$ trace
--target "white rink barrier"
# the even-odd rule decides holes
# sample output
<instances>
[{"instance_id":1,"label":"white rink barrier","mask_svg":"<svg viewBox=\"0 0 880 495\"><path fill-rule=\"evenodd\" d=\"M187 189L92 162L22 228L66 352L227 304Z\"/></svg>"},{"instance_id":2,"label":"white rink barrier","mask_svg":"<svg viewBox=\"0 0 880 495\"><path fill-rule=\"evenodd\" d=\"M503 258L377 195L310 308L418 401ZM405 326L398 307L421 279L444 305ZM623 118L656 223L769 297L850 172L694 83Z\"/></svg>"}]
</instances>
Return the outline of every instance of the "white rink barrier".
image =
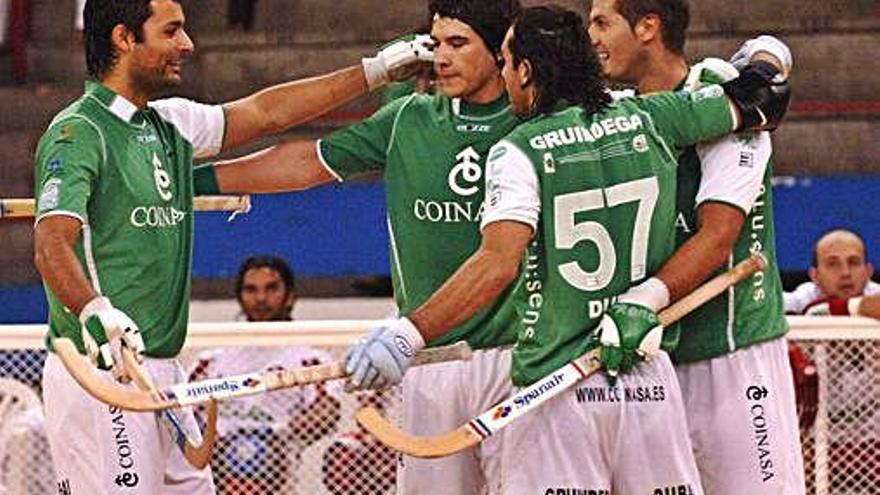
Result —
<instances>
[{"instance_id":1,"label":"white rink barrier","mask_svg":"<svg viewBox=\"0 0 880 495\"><path fill-rule=\"evenodd\" d=\"M338 402L316 399L319 395L315 389L285 391L222 404L219 444L212 462L219 493L256 494L360 495L393 493L396 455L362 432L353 421L353 413L361 404L380 403L392 417L399 415L399 391L389 390L380 396L343 394L339 382L331 382L324 390ZM802 434L809 494L880 494L880 321L863 318L821 317L789 317L792 329L788 336L815 362L819 376L819 408L815 426ZM43 346L46 325L0 325L0 452L0 495L40 495L57 492L43 429L42 411L34 405L39 403L39 380L45 353ZM282 360L285 366L301 366L301 357L316 349L329 359L342 359L345 348L381 320L311 320L279 323L192 323L182 359L193 370L201 359L228 352L240 352L233 363L245 363L243 371L255 371L272 360ZM315 419L301 423L306 413Z\"/></svg>"}]
</instances>

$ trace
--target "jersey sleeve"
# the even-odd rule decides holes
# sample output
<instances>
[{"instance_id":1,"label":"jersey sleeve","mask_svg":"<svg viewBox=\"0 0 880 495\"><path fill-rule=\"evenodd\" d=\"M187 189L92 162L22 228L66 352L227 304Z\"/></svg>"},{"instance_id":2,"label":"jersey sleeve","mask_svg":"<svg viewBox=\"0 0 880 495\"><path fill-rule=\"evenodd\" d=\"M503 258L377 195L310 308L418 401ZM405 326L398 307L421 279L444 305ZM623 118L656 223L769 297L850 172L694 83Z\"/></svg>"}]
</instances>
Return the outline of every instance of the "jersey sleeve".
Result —
<instances>
[{"instance_id":1,"label":"jersey sleeve","mask_svg":"<svg viewBox=\"0 0 880 495\"><path fill-rule=\"evenodd\" d=\"M648 112L655 128L662 137L675 148L680 149L698 142L718 137L731 132L734 128L734 115L728 99L720 86L711 85L694 92L666 92L643 97L638 99L640 107Z\"/></svg>"},{"instance_id":2,"label":"jersey sleeve","mask_svg":"<svg viewBox=\"0 0 880 495\"><path fill-rule=\"evenodd\" d=\"M524 223L536 230L540 214L539 181L531 160L519 147L507 140L502 140L491 149L487 160L485 209L481 225L481 229L493 222L509 220Z\"/></svg>"},{"instance_id":3,"label":"jersey sleeve","mask_svg":"<svg viewBox=\"0 0 880 495\"><path fill-rule=\"evenodd\" d=\"M170 98L156 101L150 103L150 107L154 109L166 120L174 124L180 133L192 144L195 158L201 158L215 155L221 151L226 129L225 114L221 105L209 105L182 98Z\"/></svg>"},{"instance_id":4,"label":"jersey sleeve","mask_svg":"<svg viewBox=\"0 0 880 495\"><path fill-rule=\"evenodd\" d=\"M748 214L759 194L772 150L769 132L729 134L714 141L698 143L696 148L701 164L701 179L696 199L696 206L708 201L730 204Z\"/></svg>"},{"instance_id":5,"label":"jersey sleeve","mask_svg":"<svg viewBox=\"0 0 880 495\"><path fill-rule=\"evenodd\" d=\"M65 215L75 217L85 224L87 220L87 205L106 155L106 142L100 130L87 120L76 117L70 117L53 123L42 137L38 146L35 162L35 186L34 197L37 198L35 212L36 222L49 215Z\"/></svg>"},{"instance_id":6,"label":"jersey sleeve","mask_svg":"<svg viewBox=\"0 0 880 495\"><path fill-rule=\"evenodd\" d=\"M365 172L384 169L386 163L388 151L391 145L398 122L403 111L413 99L415 95L390 102L364 121L347 127L336 132L318 142L318 155L325 167L340 180Z\"/></svg>"},{"instance_id":7,"label":"jersey sleeve","mask_svg":"<svg viewBox=\"0 0 880 495\"><path fill-rule=\"evenodd\" d=\"M806 282L801 284L792 292L783 292L784 310L786 314L802 314L805 308L812 302L823 296L822 292L814 282Z\"/></svg>"}]
</instances>

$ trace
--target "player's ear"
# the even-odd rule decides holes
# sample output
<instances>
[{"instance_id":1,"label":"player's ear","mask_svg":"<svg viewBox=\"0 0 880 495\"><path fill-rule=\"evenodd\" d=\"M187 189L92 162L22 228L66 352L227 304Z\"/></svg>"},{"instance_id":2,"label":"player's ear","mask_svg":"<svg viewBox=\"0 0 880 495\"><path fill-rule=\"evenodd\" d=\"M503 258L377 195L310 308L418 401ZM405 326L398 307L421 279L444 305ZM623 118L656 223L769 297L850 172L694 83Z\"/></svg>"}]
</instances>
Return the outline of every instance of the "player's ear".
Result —
<instances>
[{"instance_id":1,"label":"player's ear","mask_svg":"<svg viewBox=\"0 0 880 495\"><path fill-rule=\"evenodd\" d=\"M653 40L659 33L661 26L661 21L658 15L653 13L650 13L640 18L633 30L635 36L639 41L646 42Z\"/></svg>"},{"instance_id":2,"label":"player's ear","mask_svg":"<svg viewBox=\"0 0 880 495\"><path fill-rule=\"evenodd\" d=\"M817 270L815 267L810 267L808 270L808 275L810 279L813 283L818 285Z\"/></svg>"},{"instance_id":3,"label":"player's ear","mask_svg":"<svg viewBox=\"0 0 880 495\"><path fill-rule=\"evenodd\" d=\"M521 90L525 88L532 84L532 67L530 61L527 59L523 59L517 68L517 71L519 78Z\"/></svg>"},{"instance_id":4,"label":"player's ear","mask_svg":"<svg viewBox=\"0 0 880 495\"><path fill-rule=\"evenodd\" d=\"M127 28L122 24L118 24L112 29L111 36L112 44L120 54L130 52L133 48L135 41L135 35Z\"/></svg>"}]
</instances>

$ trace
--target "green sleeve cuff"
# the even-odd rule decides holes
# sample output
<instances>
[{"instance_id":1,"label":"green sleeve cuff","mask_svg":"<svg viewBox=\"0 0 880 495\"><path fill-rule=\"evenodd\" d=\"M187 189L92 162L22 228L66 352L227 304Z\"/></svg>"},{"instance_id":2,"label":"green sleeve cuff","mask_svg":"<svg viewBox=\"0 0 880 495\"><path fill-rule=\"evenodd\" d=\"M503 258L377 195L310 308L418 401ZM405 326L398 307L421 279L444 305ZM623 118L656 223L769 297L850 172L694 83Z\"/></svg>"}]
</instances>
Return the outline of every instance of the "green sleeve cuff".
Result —
<instances>
[{"instance_id":1,"label":"green sleeve cuff","mask_svg":"<svg viewBox=\"0 0 880 495\"><path fill-rule=\"evenodd\" d=\"M215 168L213 163L196 166L193 171L194 189L194 195L198 196L205 195L215 195L221 193L217 180Z\"/></svg>"}]
</instances>

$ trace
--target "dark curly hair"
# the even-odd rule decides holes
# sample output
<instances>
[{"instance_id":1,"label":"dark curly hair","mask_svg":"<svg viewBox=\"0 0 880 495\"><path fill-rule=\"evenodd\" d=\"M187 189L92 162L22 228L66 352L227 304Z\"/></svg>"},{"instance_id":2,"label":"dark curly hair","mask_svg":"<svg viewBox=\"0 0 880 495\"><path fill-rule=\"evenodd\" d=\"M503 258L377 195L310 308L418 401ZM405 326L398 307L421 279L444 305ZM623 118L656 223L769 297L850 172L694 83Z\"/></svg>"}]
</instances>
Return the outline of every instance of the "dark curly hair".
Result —
<instances>
[{"instance_id":1,"label":"dark curly hair","mask_svg":"<svg viewBox=\"0 0 880 495\"><path fill-rule=\"evenodd\" d=\"M428 8L430 22L435 15L456 19L469 25L480 36L487 47L494 54L499 55L506 32L511 24L520 12L521 8L519 0L430 0Z\"/></svg>"},{"instance_id":2,"label":"dark curly hair","mask_svg":"<svg viewBox=\"0 0 880 495\"><path fill-rule=\"evenodd\" d=\"M551 113L560 101L564 101L581 106L590 113L597 113L612 101L603 82L601 66L588 38L581 17L576 13L557 6L540 6L525 9L513 25L513 35L509 46L514 68L527 59L531 66L531 79L529 83L535 85L536 95L533 112L543 114Z\"/></svg>"},{"instance_id":3,"label":"dark curly hair","mask_svg":"<svg viewBox=\"0 0 880 495\"><path fill-rule=\"evenodd\" d=\"M118 56L114 49L112 42L112 32L117 25L122 24L129 31L134 34L137 42L143 42L143 25L152 14L151 0L87 0L83 11L84 27L84 40L87 71L92 78L101 78L115 65Z\"/></svg>"},{"instance_id":4,"label":"dark curly hair","mask_svg":"<svg viewBox=\"0 0 880 495\"><path fill-rule=\"evenodd\" d=\"M285 285L287 292L291 293L294 292L295 286L294 274L289 264L283 259L277 256L261 255L248 257L239 268L235 283L235 293L236 297L240 302L244 279L247 272L253 269L264 268L268 268L278 273Z\"/></svg>"}]
</instances>

